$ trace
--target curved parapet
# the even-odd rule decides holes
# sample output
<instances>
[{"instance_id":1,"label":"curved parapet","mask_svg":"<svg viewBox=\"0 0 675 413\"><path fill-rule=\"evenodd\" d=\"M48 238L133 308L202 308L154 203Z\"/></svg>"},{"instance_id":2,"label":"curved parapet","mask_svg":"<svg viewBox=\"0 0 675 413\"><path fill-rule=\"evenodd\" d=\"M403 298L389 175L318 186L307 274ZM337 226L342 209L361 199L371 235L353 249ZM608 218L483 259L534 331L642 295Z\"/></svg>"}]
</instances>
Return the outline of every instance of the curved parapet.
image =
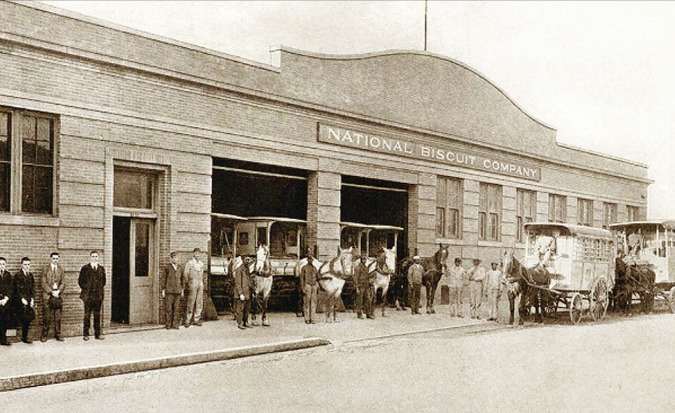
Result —
<instances>
[{"instance_id":1,"label":"curved parapet","mask_svg":"<svg viewBox=\"0 0 675 413\"><path fill-rule=\"evenodd\" d=\"M555 150L555 130L527 113L502 90L476 70L449 58L428 52L397 50L359 55L327 55L311 53L284 47L272 48L273 62L280 65L282 94L307 102L311 102L357 114L479 142L522 150L531 153L548 154Z\"/></svg>"}]
</instances>

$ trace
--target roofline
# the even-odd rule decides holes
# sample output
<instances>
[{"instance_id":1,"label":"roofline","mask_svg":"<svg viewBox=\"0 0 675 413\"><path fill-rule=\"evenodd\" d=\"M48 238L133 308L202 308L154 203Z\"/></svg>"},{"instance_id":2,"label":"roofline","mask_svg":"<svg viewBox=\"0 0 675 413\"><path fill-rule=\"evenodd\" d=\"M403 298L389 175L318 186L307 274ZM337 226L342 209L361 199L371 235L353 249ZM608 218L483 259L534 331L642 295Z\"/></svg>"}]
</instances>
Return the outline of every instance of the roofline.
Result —
<instances>
[{"instance_id":1,"label":"roofline","mask_svg":"<svg viewBox=\"0 0 675 413\"><path fill-rule=\"evenodd\" d=\"M558 227L567 229L571 234L576 235L600 236L608 238L612 237L611 231L600 228L577 225L564 223L542 222L529 222L531 223L526 223L522 226L526 229L533 226L552 227Z\"/></svg>"},{"instance_id":2,"label":"roofline","mask_svg":"<svg viewBox=\"0 0 675 413\"><path fill-rule=\"evenodd\" d=\"M402 227L388 225L370 224L366 224L351 222L340 222L339 225L345 227L350 227L368 229L384 230L389 229L399 231L404 231L404 228Z\"/></svg>"},{"instance_id":3,"label":"roofline","mask_svg":"<svg viewBox=\"0 0 675 413\"><path fill-rule=\"evenodd\" d=\"M213 217L217 217L219 218L237 220L244 221L248 220L248 218L236 215L211 212L213 213L209 214Z\"/></svg>"},{"instance_id":4,"label":"roofline","mask_svg":"<svg viewBox=\"0 0 675 413\"><path fill-rule=\"evenodd\" d=\"M656 225L660 225L668 229L675 229L675 219L653 219L655 220L634 221L630 221L610 224L609 227L612 229L614 229L631 226L641 226Z\"/></svg>"},{"instance_id":5,"label":"roofline","mask_svg":"<svg viewBox=\"0 0 675 413\"><path fill-rule=\"evenodd\" d=\"M650 167L647 164L612 155L610 155L579 147L572 145L557 142L558 146L576 151L587 153L592 155L614 160L631 164L631 165L641 167L647 169ZM655 181L650 180L652 184Z\"/></svg>"},{"instance_id":6,"label":"roofline","mask_svg":"<svg viewBox=\"0 0 675 413\"><path fill-rule=\"evenodd\" d=\"M64 17L84 22L105 28L150 39L167 44L234 61L251 66L279 73L279 68L273 65L251 60L204 47L184 42L167 37L140 30L76 12L54 6L39 1L35 1L5 0L18 5L32 8Z\"/></svg>"},{"instance_id":7,"label":"roofline","mask_svg":"<svg viewBox=\"0 0 675 413\"><path fill-rule=\"evenodd\" d=\"M451 63L461 67L473 73L487 82L496 89L520 111L529 118L544 127L553 131L557 131L554 127L536 118L525 110L512 98L502 89L498 86L485 75L467 64L443 55L427 51L423 51L406 49L392 49L381 51L358 54L328 54L306 51L282 45L278 45L270 47L270 52L281 51L293 54L314 58L328 60L362 60L385 56L406 54L410 54L430 57Z\"/></svg>"},{"instance_id":8,"label":"roofline","mask_svg":"<svg viewBox=\"0 0 675 413\"><path fill-rule=\"evenodd\" d=\"M253 221L257 221L280 222L303 223L307 224L307 220L302 220L293 218L281 217L258 216L255 217L249 217L246 219L250 222Z\"/></svg>"}]
</instances>

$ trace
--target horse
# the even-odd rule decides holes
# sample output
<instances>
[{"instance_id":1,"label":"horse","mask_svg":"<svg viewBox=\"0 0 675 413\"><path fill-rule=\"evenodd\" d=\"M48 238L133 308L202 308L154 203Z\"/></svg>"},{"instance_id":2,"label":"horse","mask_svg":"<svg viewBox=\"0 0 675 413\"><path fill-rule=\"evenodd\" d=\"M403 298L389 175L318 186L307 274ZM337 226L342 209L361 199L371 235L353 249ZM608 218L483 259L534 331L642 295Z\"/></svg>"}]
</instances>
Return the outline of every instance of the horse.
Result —
<instances>
[{"instance_id":1,"label":"horse","mask_svg":"<svg viewBox=\"0 0 675 413\"><path fill-rule=\"evenodd\" d=\"M256 260L249 265L249 274L253 275L252 304L252 325L256 326L259 325L257 321L257 314L261 313L262 326L270 326L267 320L267 306L269 297L271 293L273 281L272 272L269 260L270 252L267 246L260 244L256 252Z\"/></svg>"},{"instance_id":2,"label":"horse","mask_svg":"<svg viewBox=\"0 0 675 413\"><path fill-rule=\"evenodd\" d=\"M528 269L521 264L514 256L514 251L506 251L503 256L503 275L506 280L507 294L509 301L509 308L510 312L509 325L513 325L515 320L515 327L523 324L523 320L527 311L527 305L534 305L536 314L535 317L535 322L543 322L543 301L541 298L541 288L538 286L548 285L550 281L550 273L546 270ZM518 311L514 321L514 307L518 307Z\"/></svg>"},{"instance_id":3,"label":"horse","mask_svg":"<svg viewBox=\"0 0 675 413\"><path fill-rule=\"evenodd\" d=\"M324 263L314 258L312 264L317 268L319 285L322 290L327 293L327 297L325 305L326 322L339 322L335 309L338 299L341 295L347 278L353 276L353 262L352 247L348 248L339 248L339 252L337 256ZM301 268L308 264L307 258L303 258L296 264L294 272L297 277L299 277Z\"/></svg>"},{"instance_id":4,"label":"horse","mask_svg":"<svg viewBox=\"0 0 675 413\"><path fill-rule=\"evenodd\" d=\"M625 314L629 314L631 310L632 295L637 293L640 298L642 309L644 313L649 313L653 310L654 296L654 285L656 274L652 269L644 265L639 265L634 262L630 264L619 258L615 260L616 266L615 270L616 278L613 293L616 304L619 308L622 308Z\"/></svg>"},{"instance_id":5,"label":"horse","mask_svg":"<svg viewBox=\"0 0 675 413\"><path fill-rule=\"evenodd\" d=\"M382 316L386 318L385 308L387 304L387 296L392 274L394 274L396 252L393 248L391 249L383 248L377 259L369 258L367 259L365 264L369 274L375 276L371 285L373 289L372 300L371 305L375 308L377 301L377 294L378 290L382 290Z\"/></svg>"},{"instance_id":6,"label":"horse","mask_svg":"<svg viewBox=\"0 0 675 413\"><path fill-rule=\"evenodd\" d=\"M424 272L422 282L426 291L426 314L435 314L434 303L434 297L440 280L445 273L447 268L448 246L444 246L439 243L439 250L431 257L427 257L423 258L421 263L424 269Z\"/></svg>"}]
</instances>

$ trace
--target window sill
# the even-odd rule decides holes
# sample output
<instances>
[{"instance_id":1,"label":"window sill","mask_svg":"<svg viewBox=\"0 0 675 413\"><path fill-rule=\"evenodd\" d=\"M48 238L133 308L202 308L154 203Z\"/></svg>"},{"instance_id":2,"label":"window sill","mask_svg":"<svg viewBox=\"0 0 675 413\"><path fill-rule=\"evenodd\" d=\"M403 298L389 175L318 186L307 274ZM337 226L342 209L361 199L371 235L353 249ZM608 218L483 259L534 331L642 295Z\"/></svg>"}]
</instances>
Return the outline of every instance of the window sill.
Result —
<instances>
[{"instance_id":1,"label":"window sill","mask_svg":"<svg viewBox=\"0 0 675 413\"><path fill-rule=\"evenodd\" d=\"M446 245L464 245L464 241L462 239L454 238L436 238L434 243L438 244L440 243Z\"/></svg>"},{"instance_id":2,"label":"window sill","mask_svg":"<svg viewBox=\"0 0 675 413\"><path fill-rule=\"evenodd\" d=\"M478 246L485 247L502 247L504 246L502 241L489 241L479 240L478 242Z\"/></svg>"},{"instance_id":3,"label":"window sill","mask_svg":"<svg viewBox=\"0 0 675 413\"><path fill-rule=\"evenodd\" d=\"M16 215L7 213L5 214L0 214L0 225L32 226L47 227L57 227L61 224L59 218L48 215L34 215L26 214Z\"/></svg>"}]
</instances>

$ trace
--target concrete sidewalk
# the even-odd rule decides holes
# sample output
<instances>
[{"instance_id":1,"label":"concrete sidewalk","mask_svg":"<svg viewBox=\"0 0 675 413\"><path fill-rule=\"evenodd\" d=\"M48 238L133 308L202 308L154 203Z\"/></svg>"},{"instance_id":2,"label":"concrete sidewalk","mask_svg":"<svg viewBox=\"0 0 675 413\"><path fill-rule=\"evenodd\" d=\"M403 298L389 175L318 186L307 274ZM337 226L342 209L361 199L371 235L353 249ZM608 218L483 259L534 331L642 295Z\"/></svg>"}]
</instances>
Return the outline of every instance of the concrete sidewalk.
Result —
<instances>
[{"instance_id":1,"label":"concrete sidewalk","mask_svg":"<svg viewBox=\"0 0 675 413\"><path fill-rule=\"evenodd\" d=\"M193 326L179 330L151 329L107 335L105 341L92 340L86 342L80 337L68 337L64 343L51 339L45 343L37 341L29 345L20 342L0 349L2 360L0 367L0 391L120 374L285 351L304 349L318 346L419 332L448 329L479 324L489 324L483 321L464 318L450 317L447 313L447 306L437 306L438 315L411 315L409 311L386 310L388 317L381 317L378 311L375 320L359 319L351 312L339 313L340 323L325 323L320 313L318 324L308 325L292 313L273 313L269 315L270 327L257 327L240 331L229 315L221 316L219 321L205 322L202 327Z\"/></svg>"}]
</instances>

